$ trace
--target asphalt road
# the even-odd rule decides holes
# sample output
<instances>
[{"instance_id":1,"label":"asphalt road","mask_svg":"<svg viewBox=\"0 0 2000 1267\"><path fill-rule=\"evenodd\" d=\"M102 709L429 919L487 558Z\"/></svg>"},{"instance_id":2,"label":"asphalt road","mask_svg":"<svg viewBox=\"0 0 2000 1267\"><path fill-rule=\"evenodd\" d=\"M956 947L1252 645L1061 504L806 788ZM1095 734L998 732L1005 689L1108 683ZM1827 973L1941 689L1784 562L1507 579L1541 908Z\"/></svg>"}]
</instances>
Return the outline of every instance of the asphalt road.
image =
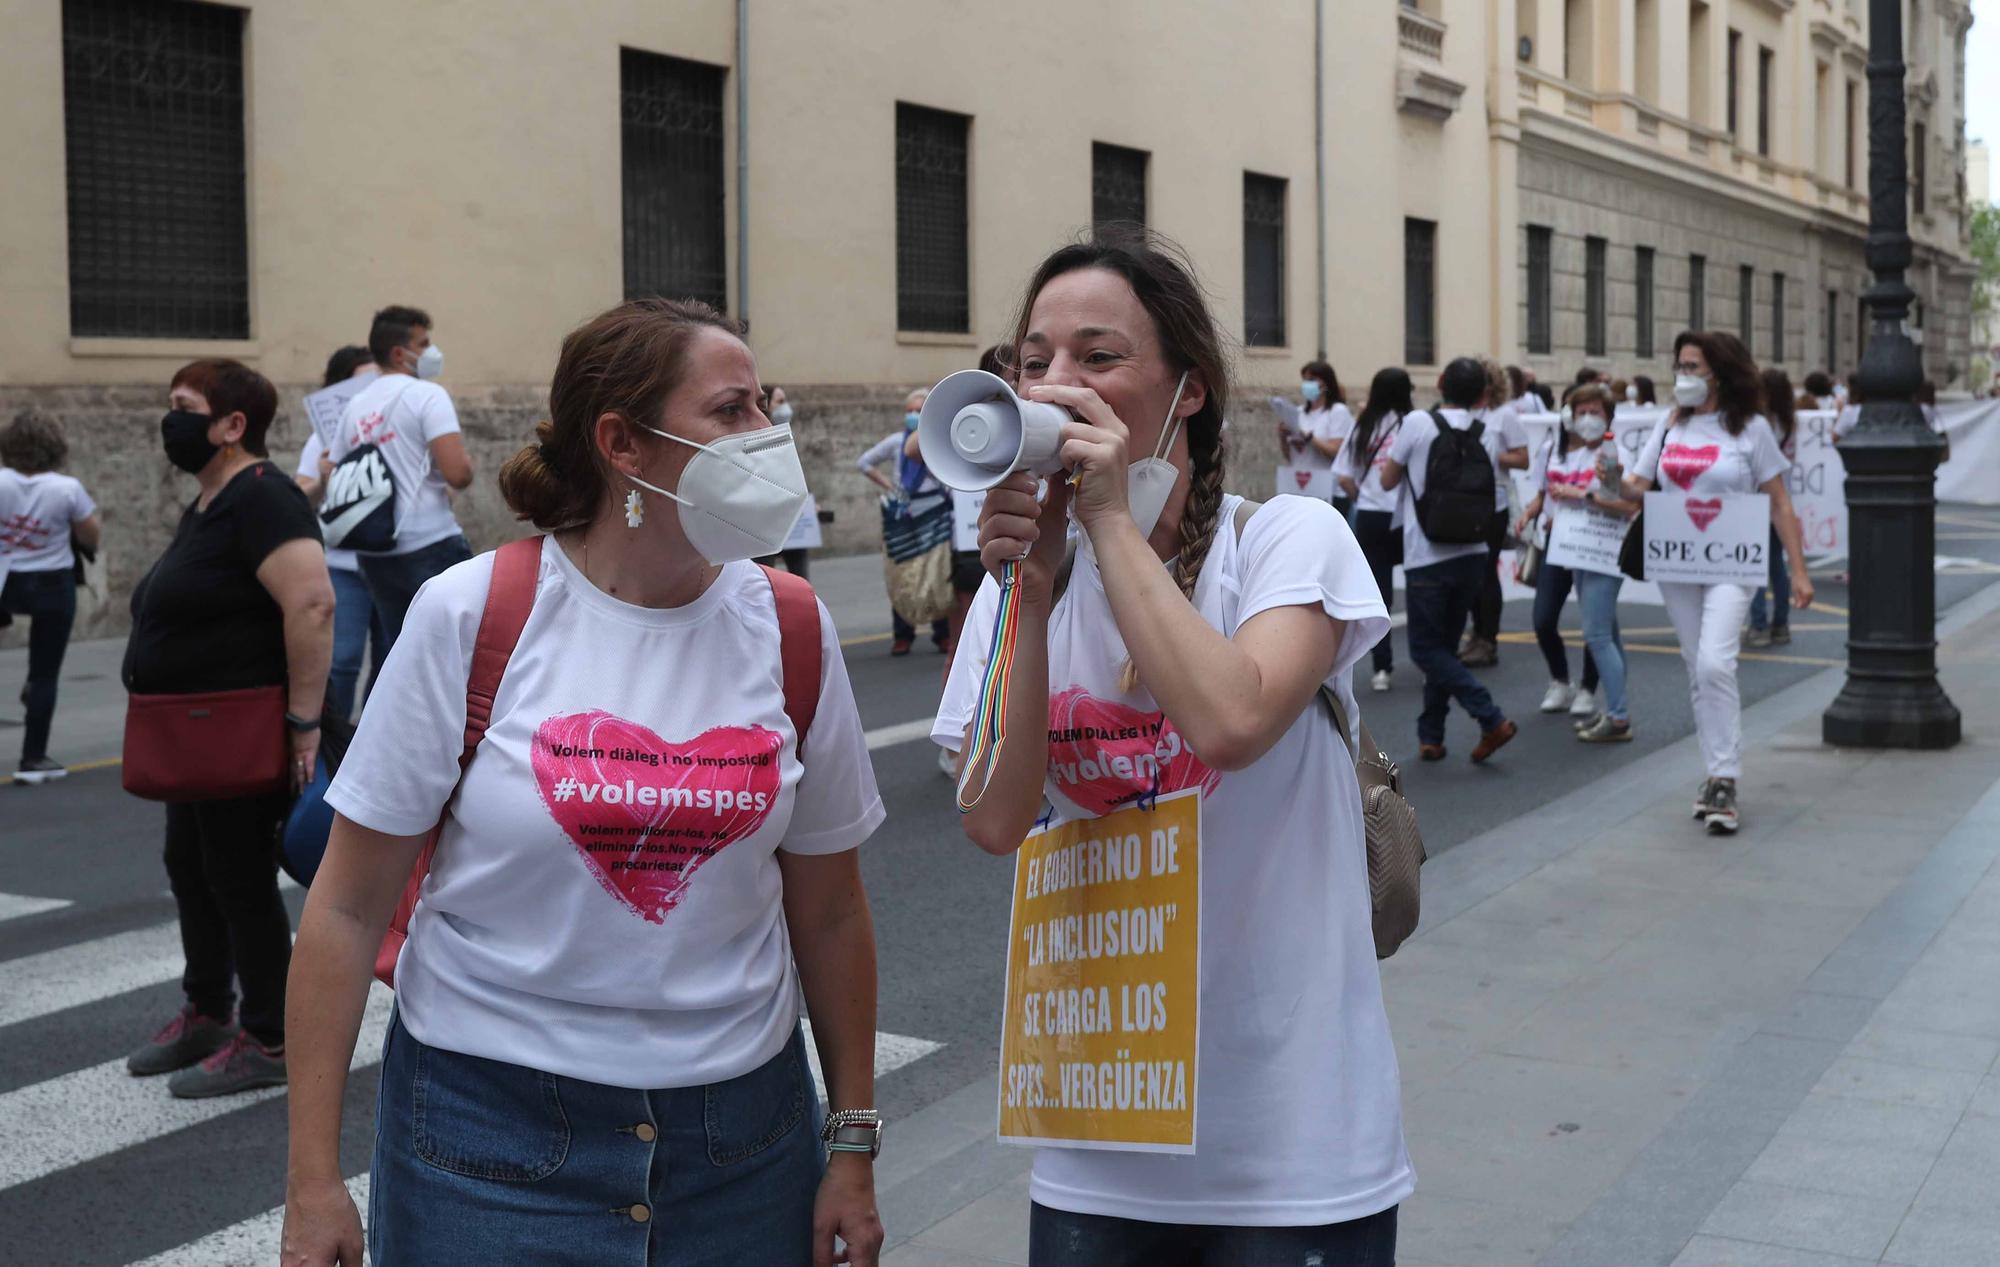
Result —
<instances>
[{"instance_id":1,"label":"asphalt road","mask_svg":"<svg viewBox=\"0 0 2000 1267\"><path fill-rule=\"evenodd\" d=\"M163 1085L131 1083L114 1064L178 1006L173 907L159 860L161 810L123 795L115 769L98 769L46 788L0 788L0 1261L83 1267L135 1262L271 1210L282 1198L286 1106L281 1097L175 1118ZM932 746L912 738L877 747L874 764L890 818L862 855L880 945L880 1030L942 1045L881 1078L880 1101L890 1118L903 1117L993 1071L1011 868L965 842ZM1401 759L1433 853L1526 815L1553 796L1681 738L1692 729L1685 677L1661 608L1627 603L1621 614L1632 665L1631 704L1639 738L1630 745L1589 749L1574 742L1568 720L1535 714L1548 675L1528 633L1526 602L1510 603L1500 666L1481 674L1522 728L1521 738L1485 768L1468 763L1474 728L1461 713L1452 718L1451 759L1430 767L1412 761L1418 678L1407 666L1399 630L1397 689L1360 697L1377 737ZM865 726L876 733L930 717L944 664L924 643L908 658L890 659L886 639L852 629L846 655ZM1793 645L1745 657L1740 680L1747 704L1842 661L1848 591L1833 575L1819 578L1823 608L1795 615ZM1941 521L1939 552L1976 561L1938 574L1940 609L2000 577L2000 512L1949 510ZM344 1158L350 1174L366 1170L372 1133L373 1068L351 1075ZM1754 752L1744 779L1743 812L1753 826L1758 808ZM34 913L22 895L68 904Z\"/></svg>"}]
</instances>

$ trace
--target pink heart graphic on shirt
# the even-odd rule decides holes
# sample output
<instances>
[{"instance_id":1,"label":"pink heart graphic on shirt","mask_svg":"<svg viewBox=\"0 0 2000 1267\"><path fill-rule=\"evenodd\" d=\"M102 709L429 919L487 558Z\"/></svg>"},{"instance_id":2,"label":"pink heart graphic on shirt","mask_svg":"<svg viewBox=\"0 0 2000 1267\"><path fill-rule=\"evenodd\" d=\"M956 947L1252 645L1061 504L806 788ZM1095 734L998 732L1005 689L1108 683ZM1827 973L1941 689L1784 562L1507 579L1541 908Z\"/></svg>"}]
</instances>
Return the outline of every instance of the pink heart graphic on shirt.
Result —
<instances>
[{"instance_id":1,"label":"pink heart graphic on shirt","mask_svg":"<svg viewBox=\"0 0 2000 1267\"><path fill-rule=\"evenodd\" d=\"M1295 476L1298 486L1301 490L1307 489L1311 481L1311 472L1306 470L1296 470Z\"/></svg>"},{"instance_id":2,"label":"pink heart graphic on shirt","mask_svg":"<svg viewBox=\"0 0 2000 1267\"><path fill-rule=\"evenodd\" d=\"M1051 697L1048 768L1060 791L1080 809L1094 816L1197 785L1207 794L1219 783L1219 773L1207 768L1159 711L1144 713L1118 702L1096 698L1078 686Z\"/></svg>"},{"instance_id":3,"label":"pink heart graphic on shirt","mask_svg":"<svg viewBox=\"0 0 2000 1267\"><path fill-rule=\"evenodd\" d=\"M1709 526L1722 512L1723 504L1720 499L1690 499L1684 502L1686 513L1698 530L1705 532Z\"/></svg>"},{"instance_id":4,"label":"pink heart graphic on shirt","mask_svg":"<svg viewBox=\"0 0 2000 1267\"><path fill-rule=\"evenodd\" d=\"M754 833L767 819L781 791L780 734L762 726L713 728L686 742L670 743L645 726L596 710L548 718L537 730L530 752L542 801L600 885L633 914L658 925L676 908L701 866L730 845Z\"/></svg>"},{"instance_id":5,"label":"pink heart graphic on shirt","mask_svg":"<svg viewBox=\"0 0 2000 1267\"><path fill-rule=\"evenodd\" d=\"M1682 489L1689 489L1696 478L1713 466L1720 456L1720 446L1711 444L1699 448L1684 446L1667 446L1659 467L1670 481Z\"/></svg>"}]
</instances>

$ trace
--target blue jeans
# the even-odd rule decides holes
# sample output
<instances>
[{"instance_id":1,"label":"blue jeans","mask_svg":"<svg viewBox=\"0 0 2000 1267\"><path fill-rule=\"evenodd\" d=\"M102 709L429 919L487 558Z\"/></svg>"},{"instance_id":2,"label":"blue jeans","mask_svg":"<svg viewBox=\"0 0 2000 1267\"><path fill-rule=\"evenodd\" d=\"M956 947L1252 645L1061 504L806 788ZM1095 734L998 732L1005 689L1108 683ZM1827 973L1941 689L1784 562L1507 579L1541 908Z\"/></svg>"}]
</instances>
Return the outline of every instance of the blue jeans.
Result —
<instances>
[{"instance_id":1,"label":"blue jeans","mask_svg":"<svg viewBox=\"0 0 2000 1267\"><path fill-rule=\"evenodd\" d=\"M1420 744L1443 744L1450 702L1455 698L1485 732L1501 726L1507 719L1488 691L1457 657L1457 645L1468 615L1481 590L1490 562L1485 551L1406 571L1407 636L1411 659L1424 674L1423 706L1416 725Z\"/></svg>"},{"instance_id":2,"label":"blue jeans","mask_svg":"<svg viewBox=\"0 0 2000 1267\"><path fill-rule=\"evenodd\" d=\"M804 1267L811 1262L812 1211L823 1166L816 1097L798 1030L774 1058L741 1077L705 1086L649 1091L611 1087L426 1046L395 1019L385 1040L368 1220L369 1259L379 1267L430 1267L434 1264L529 1263L551 1267L740 1267L745 1264Z\"/></svg>"},{"instance_id":3,"label":"blue jeans","mask_svg":"<svg viewBox=\"0 0 2000 1267\"><path fill-rule=\"evenodd\" d=\"M1617 604L1624 577L1578 570L1574 574L1583 613L1583 630L1588 653L1597 666L1601 677L1607 715L1618 721L1629 721L1627 694L1627 666L1618 625Z\"/></svg>"},{"instance_id":4,"label":"blue jeans","mask_svg":"<svg viewBox=\"0 0 2000 1267\"><path fill-rule=\"evenodd\" d=\"M1792 594L1787 559L1775 528L1770 532L1768 589L1760 588L1753 597L1749 614L1750 628L1761 630L1768 628L1781 630L1788 629ZM1767 592L1771 601L1767 612Z\"/></svg>"},{"instance_id":5,"label":"blue jeans","mask_svg":"<svg viewBox=\"0 0 2000 1267\"><path fill-rule=\"evenodd\" d=\"M360 557L361 570L380 621L381 646L378 654L384 660L398 637L409 606L422 585L432 577L473 556L465 536L459 535L432 544L406 554Z\"/></svg>"},{"instance_id":6,"label":"blue jeans","mask_svg":"<svg viewBox=\"0 0 2000 1267\"><path fill-rule=\"evenodd\" d=\"M1308 1227L1258 1227L1167 1224L1057 1210L1037 1203L1031 1207L1029 1260L1032 1267L1297 1267L1301 1264L1317 1264L1321 1267L1394 1267L1397 1226L1397 1207L1343 1223Z\"/></svg>"},{"instance_id":7,"label":"blue jeans","mask_svg":"<svg viewBox=\"0 0 2000 1267\"><path fill-rule=\"evenodd\" d=\"M327 690L329 707L341 718L352 718L360 670L366 659L371 632L375 646L375 662L378 668L386 652L387 641L365 580L359 572L340 568L329 568L335 598L334 641Z\"/></svg>"},{"instance_id":8,"label":"blue jeans","mask_svg":"<svg viewBox=\"0 0 2000 1267\"><path fill-rule=\"evenodd\" d=\"M30 619L27 680L22 695L27 711L21 758L23 762L47 756L47 745L55 709L60 671L74 622L76 607L76 584L73 570L65 569L13 572L0 590L0 604L8 612Z\"/></svg>"},{"instance_id":9,"label":"blue jeans","mask_svg":"<svg viewBox=\"0 0 2000 1267\"><path fill-rule=\"evenodd\" d=\"M1545 557L1537 573L1533 609L1533 625L1539 648L1543 654L1552 680L1566 683L1570 681L1566 647L1561 636L1560 619L1568 598L1581 573L1549 563ZM1595 691L1599 682L1599 672L1593 652L1586 643L1581 685L1585 691Z\"/></svg>"}]
</instances>

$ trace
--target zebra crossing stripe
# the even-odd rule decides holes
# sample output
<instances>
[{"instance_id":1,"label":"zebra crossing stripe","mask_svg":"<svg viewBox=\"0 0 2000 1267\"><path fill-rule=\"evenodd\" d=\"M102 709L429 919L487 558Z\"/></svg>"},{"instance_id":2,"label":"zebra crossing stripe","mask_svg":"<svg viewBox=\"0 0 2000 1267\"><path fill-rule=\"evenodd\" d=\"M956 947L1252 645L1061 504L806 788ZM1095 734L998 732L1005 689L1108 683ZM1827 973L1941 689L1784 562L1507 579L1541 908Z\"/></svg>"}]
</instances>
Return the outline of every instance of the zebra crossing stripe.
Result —
<instances>
[{"instance_id":1,"label":"zebra crossing stripe","mask_svg":"<svg viewBox=\"0 0 2000 1267\"><path fill-rule=\"evenodd\" d=\"M187 1244L137 1262L130 1267L231 1267L276 1261L279 1252L284 1209L281 1205L237 1224L219 1230ZM875 1067L877 1078L939 1049L942 1044L927 1040L877 1031ZM365 1224L371 1174L364 1173L345 1181ZM825 1092L809 1022L805 1024L808 1054L814 1080L823 1100Z\"/></svg>"},{"instance_id":2,"label":"zebra crossing stripe","mask_svg":"<svg viewBox=\"0 0 2000 1267\"><path fill-rule=\"evenodd\" d=\"M118 934L0 963L7 987L0 995L0 1026L10 1025L174 979L181 975L184 959L177 923L167 923Z\"/></svg>"},{"instance_id":3,"label":"zebra crossing stripe","mask_svg":"<svg viewBox=\"0 0 2000 1267\"><path fill-rule=\"evenodd\" d=\"M46 898L0 893L0 921L8 920L65 908L73 904L67 900Z\"/></svg>"},{"instance_id":4,"label":"zebra crossing stripe","mask_svg":"<svg viewBox=\"0 0 2000 1267\"><path fill-rule=\"evenodd\" d=\"M163 1078L133 1078L120 1058L0 1095L0 1139L8 1142L0 1152L0 1189L10 1188L283 1095L282 1086L245 1094L197 1100L180 1100L169 1096ZM391 1011L392 993L372 984L350 1070L374 1064L379 1058Z\"/></svg>"}]
</instances>

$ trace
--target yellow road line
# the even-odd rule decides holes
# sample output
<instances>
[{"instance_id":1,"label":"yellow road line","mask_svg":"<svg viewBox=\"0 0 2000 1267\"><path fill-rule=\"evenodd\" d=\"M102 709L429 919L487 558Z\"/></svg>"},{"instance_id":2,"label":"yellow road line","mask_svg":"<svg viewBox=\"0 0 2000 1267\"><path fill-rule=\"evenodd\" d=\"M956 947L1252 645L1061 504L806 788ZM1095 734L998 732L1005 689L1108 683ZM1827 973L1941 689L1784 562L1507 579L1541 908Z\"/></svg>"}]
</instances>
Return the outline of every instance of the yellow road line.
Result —
<instances>
[{"instance_id":1,"label":"yellow road line","mask_svg":"<svg viewBox=\"0 0 2000 1267\"><path fill-rule=\"evenodd\" d=\"M888 641L892 636L889 632L870 635L863 635L842 639L838 645L844 648Z\"/></svg>"},{"instance_id":2,"label":"yellow road line","mask_svg":"<svg viewBox=\"0 0 2000 1267\"><path fill-rule=\"evenodd\" d=\"M100 760L75 764L67 767L68 771L73 774L122 766L122 758L109 758ZM12 785L17 781L11 775L0 779L0 785Z\"/></svg>"},{"instance_id":3,"label":"yellow road line","mask_svg":"<svg viewBox=\"0 0 2000 1267\"><path fill-rule=\"evenodd\" d=\"M1827 667L1843 667L1847 661L1825 658L1743 651L1739 653L1739 659L1743 660ZM1639 644L1625 644L1623 648L1626 652L1642 652L1672 655L1678 657L1682 654L1678 646Z\"/></svg>"}]
</instances>

